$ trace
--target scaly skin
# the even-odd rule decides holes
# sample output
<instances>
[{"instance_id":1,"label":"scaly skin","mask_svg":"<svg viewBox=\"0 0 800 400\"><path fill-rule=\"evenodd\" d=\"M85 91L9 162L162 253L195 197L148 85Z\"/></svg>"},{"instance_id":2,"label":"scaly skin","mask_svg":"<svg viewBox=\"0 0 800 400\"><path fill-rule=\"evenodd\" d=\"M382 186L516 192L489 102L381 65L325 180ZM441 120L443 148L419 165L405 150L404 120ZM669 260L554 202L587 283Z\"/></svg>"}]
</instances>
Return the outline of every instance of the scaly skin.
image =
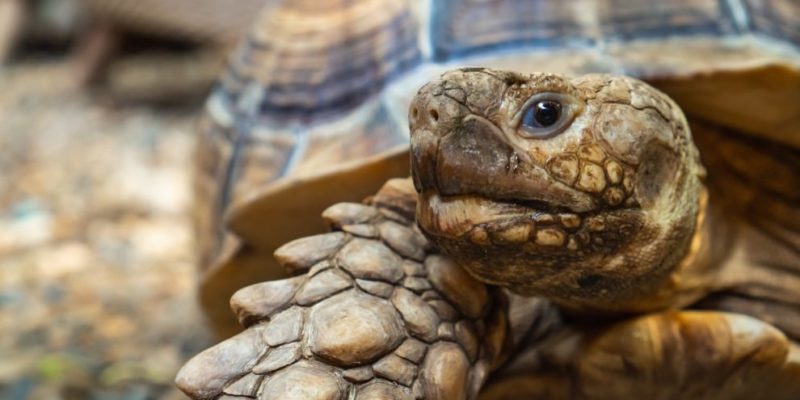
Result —
<instances>
[{"instance_id":1,"label":"scaly skin","mask_svg":"<svg viewBox=\"0 0 800 400\"><path fill-rule=\"evenodd\" d=\"M717 312L666 312L650 314L627 321L585 325L565 324L554 308L541 300L512 296L507 306L502 295L471 279L459 267L431 252L410 218L416 200L409 181L391 181L373 198L371 206L343 202L328 209L323 216L335 231L290 242L275 254L289 272L302 274L291 279L266 282L242 289L230 301L246 331L196 356L180 372L176 383L192 399L350 399L473 399L480 390L480 400L653 398L658 399L748 399L762 397L791 400L800 388L800 354L776 328L747 316ZM488 387L481 391L488 374L501 366ZM373 269L349 270L357 259ZM507 363L509 342L513 337L514 349ZM401 259L403 278L399 278L396 260ZM495 297L494 305L486 306L488 293ZM352 280L368 272L373 279ZM423 300L404 302L402 298Z\"/></svg>"},{"instance_id":2,"label":"scaly skin","mask_svg":"<svg viewBox=\"0 0 800 400\"><path fill-rule=\"evenodd\" d=\"M457 260L481 280L506 287L520 294L545 296L571 309L583 312L624 313L683 307L708 292L705 284L716 271L707 267L713 260L705 248L704 188L701 181L704 173L681 110L666 96L638 80L621 76L591 75L570 79L551 74L521 74L476 68L451 71L423 87L414 99L410 113L412 162L416 187L421 193L417 218L422 230L443 252ZM563 106L559 130L543 129L539 137L526 133L519 116L541 98L557 99Z\"/></svg>"},{"instance_id":3,"label":"scaly skin","mask_svg":"<svg viewBox=\"0 0 800 400\"><path fill-rule=\"evenodd\" d=\"M348 399L354 394L358 399L453 399L474 398L491 370L501 362L510 340L503 298L499 293L476 281L457 265L430 251L423 236L413 228L414 194L409 181L390 181L370 206L343 202L330 208L322 215L337 232L292 241L275 252L279 262L290 271L304 273L291 279L261 283L242 289L233 296L230 304L248 330L198 355L181 370L176 384L194 399L214 399L227 396L249 396L281 400Z\"/></svg>"},{"instance_id":4,"label":"scaly skin","mask_svg":"<svg viewBox=\"0 0 800 400\"><path fill-rule=\"evenodd\" d=\"M332 206L322 215L335 231L290 242L275 253L277 260L296 277L247 287L234 295L231 304L246 331L196 356L178 373L177 386L194 399L236 398L283 399L472 399L492 400L530 398L610 399L629 398L678 399L792 399L800 390L800 351L780 330L751 316L713 311L673 311L708 293L717 272L716 254L708 248L710 226L702 169L682 112L664 95L639 81L624 77L591 75L570 80L549 74L526 75L482 69L454 70L422 88L411 104L412 170L418 198L407 180L392 180L365 205L345 203ZM561 103L562 116L549 128L530 130L522 126L527 108L543 97ZM619 313L648 312L628 320ZM495 373L484 393L480 392L490 373ZM480 281L509 288L513 295ZM560 312L542 298L560 305Z\"/></svg>"},{"instance_id":5,"label":"scaly skin","mask_svg":"<svg viewBox=\"0 0 800 400\"><path fill-rule=\"evenodd\" d=\"M794 399L800 388L800 350L775 328L750 316L714 311L669 311L649 314L620 322L587 325L566 326L524 347L481 394L480 400L547 399L684 399L703 400Z\"/></svg>"}]
</instances>

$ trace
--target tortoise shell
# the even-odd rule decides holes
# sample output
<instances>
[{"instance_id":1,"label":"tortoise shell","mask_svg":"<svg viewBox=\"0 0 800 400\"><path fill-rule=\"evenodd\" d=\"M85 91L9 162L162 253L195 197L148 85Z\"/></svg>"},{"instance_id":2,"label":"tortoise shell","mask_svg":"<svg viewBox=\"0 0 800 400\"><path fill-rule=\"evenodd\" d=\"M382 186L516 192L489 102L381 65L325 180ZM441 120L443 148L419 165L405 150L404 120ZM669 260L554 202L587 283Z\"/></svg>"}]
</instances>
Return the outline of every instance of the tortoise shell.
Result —
<instances>
[{"instance_id":1,"label":"tortoise shell","mask_svg":"<svg viewBox=\"0 0 800 400\"><path fill-rule=\"evenodd\" d=\"M235 290L249 283L282 277L284 273L272 259L274 249L292 239L320 232L325 228L316 217L326 207L338 201L358 201L374 192L389 177L408 175L407 105L420 84L455 66L475 66L571 74L609 71L642 78L672 96L694 122L722 127L722 139L733 131L783 147L799 147L800 61L800 4L789 0L716 0L657 2L627 0L550 2L542 0L451 0L416 2L390 0L326 1L295 0L276 4L261 14L235 53L209 100L201 124L197 159L195 219L197 223L202 268L201 301L222 335L231 334L237 325L229 316L227 300Z\"/></svg>"}]
</instances>

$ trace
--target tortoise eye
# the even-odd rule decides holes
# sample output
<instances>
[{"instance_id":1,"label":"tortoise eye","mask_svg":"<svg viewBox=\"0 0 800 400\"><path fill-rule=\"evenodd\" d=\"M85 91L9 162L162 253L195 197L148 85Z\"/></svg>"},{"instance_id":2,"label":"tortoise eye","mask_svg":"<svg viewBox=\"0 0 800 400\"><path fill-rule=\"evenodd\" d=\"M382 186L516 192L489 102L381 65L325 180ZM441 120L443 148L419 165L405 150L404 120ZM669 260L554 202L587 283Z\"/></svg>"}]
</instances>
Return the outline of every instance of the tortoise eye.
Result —
<instances>
[{"instance_id":1,"label":"tortoise eye","mask_svg":"<svg viewBox=\"0 0 800 400\"><path fill-rule=\"evenodd\" d=\"M562 105L555 101L549 100L545 100L534 104L527 109L523 115L522 124L523 127L534 128L547 128L557 123L561 117L562 109Z\"/></svg>"},{"instance_id":2,"label":"tortoise eye","mask_svg":"<svg viewBox=\"0 0 800 400\"><path fill-rule=\"evenodd\" d=\"M529 99L522 108L517 117L519 120L519 130L522 136L529 138L544 139L549 138L565 130L575 117L576 111L575 101L569 96L556 93L539 93Z\"/></svg>"}]
</instances>

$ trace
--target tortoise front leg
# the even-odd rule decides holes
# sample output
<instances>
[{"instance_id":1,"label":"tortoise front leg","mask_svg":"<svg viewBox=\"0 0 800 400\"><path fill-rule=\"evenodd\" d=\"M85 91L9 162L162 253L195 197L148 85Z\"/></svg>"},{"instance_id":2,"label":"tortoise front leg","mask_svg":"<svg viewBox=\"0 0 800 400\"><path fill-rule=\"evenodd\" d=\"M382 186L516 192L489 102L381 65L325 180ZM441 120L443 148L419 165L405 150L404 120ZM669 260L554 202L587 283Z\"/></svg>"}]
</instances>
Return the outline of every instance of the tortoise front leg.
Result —
<instances>
[{"instance_id":1,"label":"tortoise front leg","mask_svg":"<svg viewBox=\"0 0 800 400\"><path fill-rule=\"evenodd\" d=\"M796 399L800 389L800 348L772 326L762 321L740 314L709 311L667 311L591 328L557 331L548 339L537 342L536 357L537 363L529 369L496 381L481 396L480 400L506 400L521 398L576 399L701 399L705 400Z\"/></svg>"},{"instance_id":2,"label":"tortoise front leg","mask_svg":"<svg viewBox=\"0 0 800 400\"><path fill-rule=\"evenodd\" d=\"M774 327L760 320L740 314L709 311L673 311L649 315L615 325L588 339L585 347L576 359L575 372L579 398L614 399L629 395L633 398L664 399L682 398L727 400L764 398L773 399L796 399L800 391L800 354L784 334Z\"/></svg>"},{"instance_id":3,"label":"tortoise front leg","mask_svg":"<svg viewBox=\"0 0 800 400\"><path fill-rule=\"evenodd\" d=\"M193 399L214 399L240 396L264 399L433 399L451 400L475 398L491 369L499 363L509 342L507 311L500 293L475 280L462 269L444 257L430 253L423 237L403 215L395 198L378 195L374 201L377 206L348 203L335 205L325 212L324 217L340 231L297 240L282 247L275 253L280 263L292 271L306 271L303 275L283 280L260 283L240 290L231 299L232 307L247 330L201 353L188 362L178 374L177 385Z\"/></svg>"}]
</instances>

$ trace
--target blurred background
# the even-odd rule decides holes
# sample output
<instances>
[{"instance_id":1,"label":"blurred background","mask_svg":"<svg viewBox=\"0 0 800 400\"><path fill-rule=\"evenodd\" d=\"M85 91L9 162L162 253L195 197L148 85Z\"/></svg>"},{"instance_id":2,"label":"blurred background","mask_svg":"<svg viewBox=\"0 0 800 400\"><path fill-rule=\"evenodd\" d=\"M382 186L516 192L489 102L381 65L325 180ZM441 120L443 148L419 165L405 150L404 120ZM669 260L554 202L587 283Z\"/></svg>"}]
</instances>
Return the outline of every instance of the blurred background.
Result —
<instances>
[{"instance_id":1,"label":"blurred background","mask_svg":"<svg viewBox=\"0 0 800 400\"><path fill-rule=\"evenodd\" d=\"M579 7L583 2L499 1L515 11L509 23L491 12L498 1L475 0L459 15L461 2L398 2L387 8L377 1L177 0L0 0L0 332L0 399L183 399L171 382L184 361L217 341L198 302L198 266L212 263L198 259L199 250L221 252L221 269L210 269L204 313L217 324L217 338L234 332L238 326L226 303L231 293L245 284L277 277L270 246L225 237L216 218L232 201L286 173L314 173L406 144L404 112L414 88L443 68L465 62L463 56L497 46L499 58L492 65L519 68L508 49L524 41L545 50L522 60L542 71L574 72L607 71L609 57L565 51L561 57L551 57L552 46L582 46L595 31L566 35L561 28L582 27L594 15ZM691 56L685 52L629 51L626 40L668 32L730 34L750 30L794 44L800 40L798 5L791 0L745 0L734 10L721 0L681 0L649 3L641 0L610 0L601 4L612 52L635 74L701 70L712 64L701 46ZM252 122L286 122L273 130L240 132L237 124L205 130L199 127L204 101L234 48L264 5L284 12L266 13L250 41L243 44L220 85L226 112L251 112ZM211 156L196 168L208 168L205 184L214 196L198 214L206 213L219 248L195 242L192 221L194 146L201 131ZM314 233L323 226L296 223L295 217L320 214L305 208L276 225L263 209L255 212L258 231L268 219L276 236ZM330 117L326 112L341 118L340 123L310 127L304 135L321 137L317 147L331 150L299 161L287 155L301 148L311 155L315 147L299 143L297 126ZM713 39L715 55L744 60L764 49ZM317 192L316 206L325 207L346 194ZM442 28L431 33L436 41L418 40L417 19L421 26ZM437 4L441 19L430 21L420 4ZM355 202L375 190L359 180L359 193L347 193ZM336 8L353 8L328 25L320 24ZM770 80L789 99L797 95L778 78ZM742 17L744 10L752 12L752 22ZM785 104L780 109L792 114L796 110ZM509 28L512 35L495 34Z\"/></svg>"},{"instance_id":2,"label":"blurred background","mask_svg":"<svg viewBox=\"0 0 800 400\"><path fill-rule=\"evenodd\" d=\"M202 17L176 7L199 26L184 23L155 6L140 8L153 13L137 15L107 1L51 0L0 0L0 279L0 399L172 399L185 398L171 385L176 371L186 359L211 344L211 337L196 304L196 272L190 220L190 178L193 125L204 97L224 61L226 49L248 22L229 16L227 25L209 23ZM196 11L219 16L219 11L202 9L200 0Z\"/></svg>"}]
</instances>

